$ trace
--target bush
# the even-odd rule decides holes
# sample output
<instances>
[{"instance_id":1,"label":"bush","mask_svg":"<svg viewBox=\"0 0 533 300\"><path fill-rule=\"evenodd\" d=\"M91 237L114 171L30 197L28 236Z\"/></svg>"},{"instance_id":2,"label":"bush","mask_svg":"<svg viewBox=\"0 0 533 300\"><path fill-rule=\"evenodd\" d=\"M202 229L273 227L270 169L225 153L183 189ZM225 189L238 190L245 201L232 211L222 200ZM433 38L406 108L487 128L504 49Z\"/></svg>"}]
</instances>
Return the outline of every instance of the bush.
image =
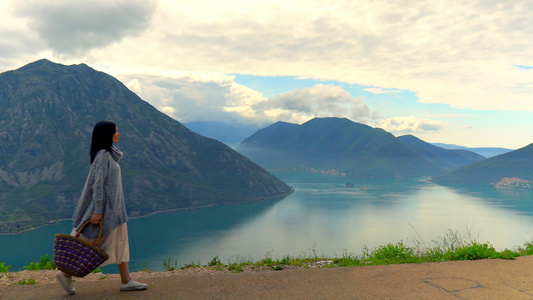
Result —
<instances>
[{"instance_id":1,"label":"bush","mask_svg":"<svg viewBox=\"0 0 533 300\"><path fill-rule=\"evenodd\" d=\"M4 262L0 263L0 273L5 273L9 272L9 270L11 266L9 265L6 266Z\"/></svg>"},{"instance_id":2,"label":"bush","mask_svg":"<svg viewBox=\"0 0 533 300\"><path fill-rule=\"evenodd\" d=\"M47 255L40 258L40 262L29 263L31 264L24 266L24 269L29 270L51 270L55 269L55 266L48 254Z\"/></svg>"},{"instance_id":3,"label":"bush","mask_svg":"<svg viewBox=\"0 0 533 300\"><path fill-rule=\"evenodd\" d=\"M367 259L370 260L375 264L389 264L408 263L417 262L419 261L418 257L414 253L413 248L407 247L403 242L399 242L395 244L389 244L385 246L381 246L372 251Z\"/></svg>"},{"instance_id":4,"label":"bush","mask_svg":"<svg viewBox=\"0 0 533 300\"><path fill-rule=\"evenodd\" d=\"M216 256L211 260L212 261L208 263L208 266L217 266L222 265L222 264L218 258L218 256Z\"/></svg>"},{"instance_id":5,"label":"bush","mask_svg":"<svg viewBox=\"0 0 533 300\"><path fill-rule=\"evenodd\" d=\"M514 259L516 257L520 256L520 254L518 252L512 251L508 249L507 249L500 253L500 258L505 259Z\"/></svg>"},{"instance_id":6,"label":"bush","mask_svg":"<svg viewBox=\"0 0 533 300\"><path fill-rule=\"evenodd\" d=\"M242 266L239 264L235 263L228 265L228 271L230 271L234 273L238 273L243 272Z\"/></svg>"},{"instance_id":7,"label":"bush","mask_svg":"<svg viewBox=\"0 0 533 300\"><path fill-rule=\"evenodd\" d=\"M533 243L529 242L524 244L525 248L525 249L523 248L519 249L521 255L533 255Z\"/></svg>"},{"instance_id":8,"label":"bush","mask_svg":"<svg viewBox=\"0 0 533 300\"><path fill-rule=\"evenodd\" d=\"M494 248L489 248L487 244L480 245L476 243L472 245L463 246L458 248L453 251L448 251L445 256L450 260L474 260L488 258L492 258L491 255L493 256L493 252L489 250L494 250Z\"/></svg>"}]
</instances>

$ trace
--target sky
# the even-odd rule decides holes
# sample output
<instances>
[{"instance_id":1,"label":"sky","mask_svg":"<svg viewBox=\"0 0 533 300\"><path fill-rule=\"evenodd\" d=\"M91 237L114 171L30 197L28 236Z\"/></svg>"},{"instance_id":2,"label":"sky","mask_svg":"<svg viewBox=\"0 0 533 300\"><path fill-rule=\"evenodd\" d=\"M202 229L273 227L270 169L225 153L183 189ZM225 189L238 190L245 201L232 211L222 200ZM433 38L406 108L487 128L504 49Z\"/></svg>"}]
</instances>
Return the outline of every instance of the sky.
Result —
<instances>
[{"instance_id":1,"label":"sky","mask_svg":"<svg viewBox=\"0 0 533 300\"><path fill-rule=\"evenodd\" d=\"M295 1L208 0L180 1L146 0L0 0L0 72L16 69L42 58L67 65L84 63L117 78L140 97L179 122L210 121L267 126L278 121L301 124L315 117L344 117L353 121L384 129L397 136L411 134L431 143L444 143L473 147L500 147L517 149L533 142L533 2L527 1L350 0L342 1L313 0Z\"/></svg>"}]
</instances>

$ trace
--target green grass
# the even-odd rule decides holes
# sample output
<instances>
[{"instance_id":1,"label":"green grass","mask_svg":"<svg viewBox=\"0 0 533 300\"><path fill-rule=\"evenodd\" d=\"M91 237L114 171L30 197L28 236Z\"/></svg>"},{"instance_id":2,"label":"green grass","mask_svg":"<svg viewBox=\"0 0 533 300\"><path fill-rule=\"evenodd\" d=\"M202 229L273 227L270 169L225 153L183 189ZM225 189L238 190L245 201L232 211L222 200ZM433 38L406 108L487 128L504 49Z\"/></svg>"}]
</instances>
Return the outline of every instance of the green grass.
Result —
<instances>
[{"instance_id":1,"label":"green grass","mask_svg":"<svg viewBox=\"0 0 533 300\"><path fill-rule=\"evenodd\" d=\"M242 265L237 263L233 263L228 266L228 271L230 271L234 273L238 273L243 271Z\"/></svg>"},{"instance_id":2,"label":"green grass","mask_svg":"<svg viewBox=\"0 0 533 300\"><path fill-rule=\"evenodd\" d=\"M0 262L0 273L6 273L10 271L8 270L12 267L10 265L6 265L3 261L1 264Z\"/></svg>"},{"instance_id":3,"label":"green grass","mask_svg":"<svg viewBox=\"0 0 533 300\"><path fill-rule=\"evenodd\" d=\"M19 280L17 284L20 285L34 285L38 283L38 282L35 281L35 279L30 278L27 280Z\"/></svg>"},{"instance_id":4,"label":"green grass","mask_svg":"<svg viewBox=\"0 0 533 300\"><path fill-rule=\"evenodd\" d=\"M55 269L55 266L52 260L49 256L48 254L45 256L41 257L39 262L33 262L26 266L24 266L24 269L29 270L51 270Z\"/></svg>"},{"instance_id":5,"label":"green grass","mask_svg":"<svg viewBox=\"0 0 533 300\"><path fill-rule=\"evenodd\" d=\"M286 255L279 258L273 258L272 251L267 253L264 258L255 262L251 258L237 257L230 258L227 263L222 263L216 255L207 265L203 265L199 262L187 264L180 268L209 268L222 271L243 272L246 267L254 270L260 268L269 268L273 270L283 270L290 266L307 268L314 267L346 267L376 265L435 262L468 260L487 259L514 259L515 257L533 255L533 240L513 250L507 249L498 252L489 242L482 243L473 238L469 228L463 235L459 231L448 229L444 236L427 243L420 235L411 239L410 243L403 241L396 242L370 249L365 247L359 256L344 249L340 255L335 254L333 258L319 255L315 245L306 252L304 251L297 257ZM40 262L33 262L23 268L27 270L47 270L55 268L52 259L48 255L41 257ZM166 271L179 270L179 262L170 258L162 263ZM11 266L0 261L0 274L9 272ZM97 269L92 273L100 273L102 269ZM30 282L18 284L36 284Z\"/></svg>"},{"instance_id":6,"label":"green grass","mask_svg":"<svg viewBox=\"0 0 533 300\"><path fill-rule=\"evenodd\" d=\"M174 262L172 262L170 257L169 256L168 260L163 262L165 269L165 271L172 271L178 268L178 264L176 259Z\"/></svg>"},{"instance_id":7,"label":"green grass","mask_svg":"<svg viewBox=\"0 0 533 300\"><path fill-rule=\"evenodd\" d=\"M466 233L462 234L458 231L449 229L444 236L427 243L419 236L412 239L410 245L403 240L395 243L391 243L371 249L365 247L360 255L356 255L346 250L332 258L319 255L315 246L307 252L303 252L298 257L292 257L287 255L280 258L272 258L272 252L267 252L266 257L258 261L239 257L231 259L224 265L216 256L209 264L203 266L199 263L187 265L183 268L199 267L212 267L216 270L226 270L237 273L243 271L246 266L254 270L260 267L267 267L273 270L282 270L289 266L295 266L307 268L312 267L346 267L376 265L435 262L468 260L487 259L513 259L519 256L533 255L533 242L529 242L513 250L507 249L498 252L489 242L481 243L472 237L472 231L467 228Z\"/></svg>"}]
</instances>

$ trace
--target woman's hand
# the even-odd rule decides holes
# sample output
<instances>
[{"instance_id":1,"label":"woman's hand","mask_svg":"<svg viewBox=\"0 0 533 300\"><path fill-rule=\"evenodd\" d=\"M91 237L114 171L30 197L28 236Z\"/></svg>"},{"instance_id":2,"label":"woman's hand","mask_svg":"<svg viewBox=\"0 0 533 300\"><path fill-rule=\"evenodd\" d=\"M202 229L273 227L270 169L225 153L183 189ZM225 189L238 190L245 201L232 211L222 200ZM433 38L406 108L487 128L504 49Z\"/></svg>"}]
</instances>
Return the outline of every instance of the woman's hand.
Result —
<instances>
[{"instance_id":1,"label":"woman's hand","mask_svg":"<svg viewBox=\"0 0 533 300\"><path fill-rule=\"evenodd\" d=\"M90 223L93 224L97 225L98 224L102 222L103 216L102 214L93 214L90 220Z\"/></svg>"}]
</instances>

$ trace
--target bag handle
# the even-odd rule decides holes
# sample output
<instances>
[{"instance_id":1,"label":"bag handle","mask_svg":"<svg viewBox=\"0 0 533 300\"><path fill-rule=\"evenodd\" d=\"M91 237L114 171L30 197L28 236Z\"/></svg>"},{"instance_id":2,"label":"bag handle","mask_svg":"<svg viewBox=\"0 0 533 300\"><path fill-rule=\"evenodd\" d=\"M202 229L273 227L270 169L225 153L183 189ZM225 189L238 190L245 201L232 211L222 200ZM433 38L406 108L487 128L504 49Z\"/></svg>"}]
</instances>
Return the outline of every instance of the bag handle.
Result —
<instances>
[{"instance_id":1,"label":"bag handle","mask_svg":"<svg viewBox=\"0 0 533 300\"><path fill-rule=\"evenodd\" d=\"M97 240L92 244L97 247L100 241L103 230L102 222L99 222L98 224L100 228L99 233ZM79 237L83 229L89 224L90 224L90 220L88 220L81 226L79 230L77 230L76 237Z\"/></svg>"}]
</instances>

